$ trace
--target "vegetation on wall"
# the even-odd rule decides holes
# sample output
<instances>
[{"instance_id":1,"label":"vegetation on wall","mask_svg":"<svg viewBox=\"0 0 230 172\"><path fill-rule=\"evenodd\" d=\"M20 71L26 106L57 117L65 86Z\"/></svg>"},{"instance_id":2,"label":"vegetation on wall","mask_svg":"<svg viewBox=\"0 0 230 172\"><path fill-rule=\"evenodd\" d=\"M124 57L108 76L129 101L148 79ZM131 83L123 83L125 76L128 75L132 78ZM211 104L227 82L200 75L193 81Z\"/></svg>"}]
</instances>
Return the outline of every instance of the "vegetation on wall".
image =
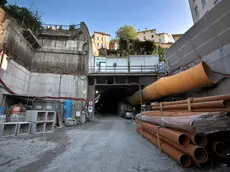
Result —
<instances>
[{"instance_id":1,"label":"vegetation on wall","mask_svg":"<svg viewBox=\"0 0 230 172\"><path fill-rule=\"evenodd\" d=\"M153 51L153 54L157 55L158 57L159 55L159 60L162 61L166 61L165 55L165 51L168 50L159 46Z\"/></svg>"},{"instance_id":2,"label":"vegetation on wall","mask_svg":"<svg viewBox=\"0 0 230 172\"><path fill-rule=\"evenodd\" d=\"M41 16L39 14L37 10L35 13L33 12L29 9L25 7L21 7L17 5L6 5L7 1L5 0L1 1L1 6L9 15L17 20L18 20L19 24L21 24L21 26L27 29L31 29L34 34L37 35L41 32L42 26Z\"/></svg>"},{"instance_id":3,"label":"vegetation on wall","mask_svg":"<svg viewBox=\"0 0 230 172\"><path fill-rule=\"evenodd\" d=\"M165 61L165 53L166 49L156 45L154 42L155 41L148 41L150 40L145 41L141 41L137 39L137 33L134 28L134 27L126 25L121 27L117 30L116 35L119 40L119 51L118 49L116 53L114 51L113 54L120 54L121 56L134 55L149 55L153 54L159 56L160 61Z\"/></svg>"},{"instance_id":4,"label":"vegetation on wall","mask_svg":"<svg viewBox=\"0 0 230 172\"><path fill-rule=\"evenodd\" d=\"M76 28L75 24L71 24L69 27L70 32L71 31L74 31Z\"/></svg>"}]
</instances>

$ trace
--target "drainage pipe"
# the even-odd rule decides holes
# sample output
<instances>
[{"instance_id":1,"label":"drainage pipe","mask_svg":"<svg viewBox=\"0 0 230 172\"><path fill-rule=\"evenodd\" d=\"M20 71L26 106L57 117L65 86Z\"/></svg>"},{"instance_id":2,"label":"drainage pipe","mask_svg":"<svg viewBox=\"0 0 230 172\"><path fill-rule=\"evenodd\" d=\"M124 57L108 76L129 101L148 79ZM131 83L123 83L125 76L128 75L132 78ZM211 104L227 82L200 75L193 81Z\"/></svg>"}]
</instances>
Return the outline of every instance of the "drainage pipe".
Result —
<instances>
[{"instance_id":1,"label":"drainage pipe","mask_svg":"<svg viewBox=\"0 0 230 172\"><path fill-rule=\"evenodd\" d=\"M180 166L188 168L191 164L191 158L186 154L178 150L172 146L168 144L165 142L161 142L161 150L175 160L180 164ZM141 132L140 128L137 128L136 131L142 135L154 145L159 148L158 142L157 138L153 135L143 130Z\"/></svg>"},{"instance_id":2,"label":"drainage pipe","mask_svg":"<svg viewBox=\"0 0 230 172\"><path fill-rule=\"evenodd\" d=\"M212 96L197 98L190 98L190 102L192 103L207 102L222 100L230 100L230 94L224 94L222 95ZM187 100L182 100L180 101L166 102L162 102L162 105L169 105L182 104L186 104L187 102ZM150 105L155 106L159 106L159 103L153 103Z\"/></svg>"},{"instance_id":3,"label":"drainage pipe","mask_svg":"<svg viewBox=\"0 0 230 172\"><path fill-rule=\"evenodd\" d=\"M230 104L229 101L221 100L217 101L207 102L191 103L190 105L191 107L191 111L192 109L196 109L213 108L225 108L229 107ZM187 108L188 110L188 104L178 104L174 105L166 105L166 106L164 105L162 106L162 110L170 110L181 109L185 109ZM160 106L156 106L152 107L152 110L160 110L161 108Z\"/></svg>"},{"instance_id":4,"label":"drainage pipe","mask_svg":"<svg viewBox=\"0 0 230 172\"><path fill-rule=\"evenodd\" d=\"M141 125L142 128L149 131L151 133L156 135L158 131L159 133L159 135L163 137L167 138L172 141L183 146L187 146L188 145L190 141L188 136L182 132L179 132L171 129L165 128L158 128L160 127L153 124L151 124L144 122L142 122ZM138 123L140 124L139 121Z\"/></svg>"},{"instance_id":5,"label":"drainage pipe","mask_svg":"<svg viewBox=\"0 0 230 172\"><path fill-rule=\"evenodd\" d=\"M183 146L176 143L172 141L167 138L160 136L160 139L179 150L191 156L192 160L195 162L202 163L206 161L208 157L208 155L207 151L203 148L199 146L191 144L187 145L188 146ZM145 131L152 134L156 137L158 136L153 132L147 128L144 128Z\"/></svg>"},{"instance_id":6,"label":"drainage pipe","mask_svg":"<svg viewBox=\"0 0 230 172\"><path fill-rule=\"evenodd\" d=\"M229 152L229 148L224 142L216 141L218 142L214 142L212 145L213 150L216 154L218 156L223 158L228 156Z\"/></svg>"},{"instance_id":7,"label":"drainage pipe","mask_svg":"<svg viewBox=\"0 0 230 172\"><path fill-rule=\"evenodd\" d=\"M216 83L221 79L224 78L217 77L211 69L205 62L201 62L201 63L189 69L179 73L175 75L170 76L161 78L157 81L148 86L142 90L142 97L144 101L158 99L165 96L182 93L192 90L196 88L207 87L209 87ZM136 105L140 103L140 96L139 98L140 93L136 93L130 98L130 102L132 105Z\"/></svg>"}]
</instances>

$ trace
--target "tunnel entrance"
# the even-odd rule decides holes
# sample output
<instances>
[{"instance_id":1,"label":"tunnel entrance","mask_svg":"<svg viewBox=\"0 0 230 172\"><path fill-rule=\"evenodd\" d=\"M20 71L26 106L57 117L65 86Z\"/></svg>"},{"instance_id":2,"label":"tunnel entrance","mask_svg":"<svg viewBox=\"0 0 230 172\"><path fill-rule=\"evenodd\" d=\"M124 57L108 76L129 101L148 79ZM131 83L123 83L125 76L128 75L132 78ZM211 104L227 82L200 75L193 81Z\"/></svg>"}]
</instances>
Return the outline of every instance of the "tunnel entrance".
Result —
<instances>
[{"instance_id":1,"label":"tunnel entrance","mask_svg":"<svg viewBox=\"0 0 230 172\"><path fill-rule=\"evenodd\" d=\"M129 104L128 100L128 96L129 97L139 90L139 86L137 85L111 85L107 86L95 86L95 112L101 116L116 115L118 115L118 106L120 102L123 102Z\"/></svg>"}]
</instances>

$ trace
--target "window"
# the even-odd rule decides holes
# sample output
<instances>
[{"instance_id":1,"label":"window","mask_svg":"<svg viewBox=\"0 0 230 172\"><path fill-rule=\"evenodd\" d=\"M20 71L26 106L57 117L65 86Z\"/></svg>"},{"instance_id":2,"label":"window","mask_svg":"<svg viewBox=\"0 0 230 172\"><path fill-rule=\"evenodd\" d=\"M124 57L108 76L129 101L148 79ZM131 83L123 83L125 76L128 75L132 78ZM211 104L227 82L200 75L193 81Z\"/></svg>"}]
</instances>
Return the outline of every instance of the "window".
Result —
<instances>
[{"instance_id":1,"label":"window","mask_svg":"<svg viewBox=\"0 0 230 172\"><path fill-rule=\"evenodd\" d=\"M202 8L204 8L206 4L206 0L201 0L202 4Z\"/></svg>"},{"instance_id":2,"label":"window","mask_svg":"<svg viewBox=\"0 0 230 172\"><path fill-rule=\"evenodd\" d=\"M97 40L100 40L100 37L97 37Z\"/></svg>"},{"instance_id":3,"label":"window","mask_svg":"<svg viewBox=\"0 0 230 172\"><path fill-rule=\"evenodd\" d=\"M146 36L144 36L144 40L146 40Z\"/></svg>"},{"instance_id":4,"label":"window","mask_svg":"<svg viewBox=\"0 0 230 172\"><path fill-rule=\"evenodd\" d=\"M154 38L154 35L151 35L152 38Z\"/></svg>"},{"instance_id":5,"label":"window","mask_svg":"<svg viewBox=\"0 0 230 172\"><path fill-rule=\"evenodd\" d=\"M103 41L104 40L102 36L101 40Z\"/></svg>"},{"instance_id":6,"label":"window","mask_svg":"<svg viewBox=\"0 0 230 172\"><path fill-rule=\"evenodd\" d=\"M145 32L142 33L145 34Z\"/></svg>"},{"instance_id":7,"label":"window","mask_svg":"<svg viewBox=\"0 0 230 172\"><path fill-rule=\"evenodd\" d=\"M151 33L153 33L153 30L151 30Z\"/></svg>"},{"instance_id":8,"label":"window","mask_svg":"<svg viewBox=\"0 0 230 172\"><path fill-rule=\"evenodd\" d=\"M97 43L97 46L100 46L100 43Z\"/></svg>"},{"instance_id":9,"label":"window","mask_svg":"<svg viewBox=\"0 0 230 172\"><path fill-rule=\"evenodd\" d=\"M199 13L198 15L198 7L197 6L194 8L196 17L198 17Z\"/></svg>"}]
</instances>

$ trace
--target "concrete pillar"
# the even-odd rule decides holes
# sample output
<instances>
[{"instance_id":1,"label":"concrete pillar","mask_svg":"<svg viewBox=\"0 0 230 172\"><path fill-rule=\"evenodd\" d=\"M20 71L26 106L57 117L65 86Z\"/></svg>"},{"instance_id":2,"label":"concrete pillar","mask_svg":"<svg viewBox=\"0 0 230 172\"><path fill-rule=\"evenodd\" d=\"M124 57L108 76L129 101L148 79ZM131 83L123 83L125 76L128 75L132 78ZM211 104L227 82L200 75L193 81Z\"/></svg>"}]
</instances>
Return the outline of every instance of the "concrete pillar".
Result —
<instances>
[{"instance_id":1,"label":"concrete pillar","mask_svg":"<svg viewBox=\"0 0 230 172\"><path fill-rule=\"evenodd\" d=\"M95 114L95 108L94 110L95 106L94 100L95 98L95 86L88 86L88 101L92 101L93 103L93 107L91 115L92 115L92 119L94 120L94 114L95 116L94 112Z\"/></svg>"}]
</instances>

